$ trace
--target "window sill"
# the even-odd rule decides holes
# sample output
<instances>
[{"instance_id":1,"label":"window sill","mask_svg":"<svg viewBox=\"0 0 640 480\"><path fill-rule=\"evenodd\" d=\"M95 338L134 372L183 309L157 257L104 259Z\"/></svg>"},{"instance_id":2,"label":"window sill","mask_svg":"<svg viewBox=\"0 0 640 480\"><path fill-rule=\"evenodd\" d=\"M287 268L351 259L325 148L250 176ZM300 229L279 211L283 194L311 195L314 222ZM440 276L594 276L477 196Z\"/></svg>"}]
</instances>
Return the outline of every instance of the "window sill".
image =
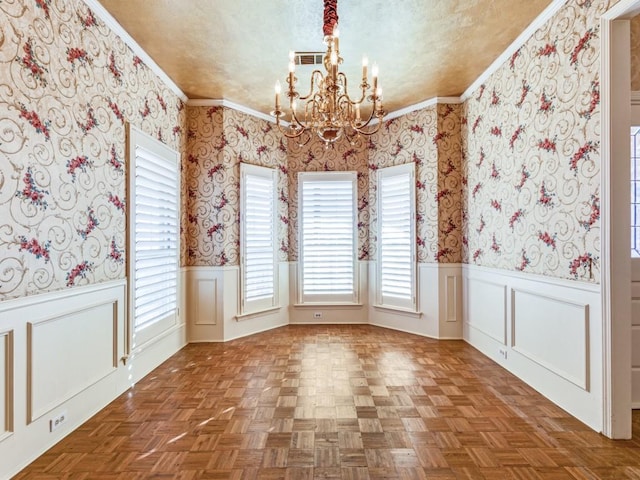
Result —
<instances>
[{"instance_id":1,"label":"window sill","mask_svg":"<svg viewBox=\"0 0 640 480\"><path fill-rule=\"evenodd\" d=\"M296 308L316 308L320 307L327 308L334 308L338 309L343 308L359 308L363 307L363 303L350 303L344 302L346 303L334 302L325 303L319 302L310 302L306 303L302 303L294 304L292 306Z\"/></svg>"},{"instance_id":2,"label":"window sill","mask_svg":"<svg viewBox=\"0 0 640 480\"><path fill-rule=\"evenodd\" d=\"M282 306L274 306L276 307L271 307L260 310L247 313L240 314L235 316L235 320L239 322L260 316L276 312L280 310Z\"/></svg>"},{"instance_id":3,"label":"window sill","mask_svg":"<svg viewBox=\"0 0 640 480\"><path fill-rule=\"evenodd\" d=\"M394 306L373 304L373 309L380 311L400 314L406 316L417 318L421 318L423 314L422 312L406 308Z\"/></svg>"}]
</instances>

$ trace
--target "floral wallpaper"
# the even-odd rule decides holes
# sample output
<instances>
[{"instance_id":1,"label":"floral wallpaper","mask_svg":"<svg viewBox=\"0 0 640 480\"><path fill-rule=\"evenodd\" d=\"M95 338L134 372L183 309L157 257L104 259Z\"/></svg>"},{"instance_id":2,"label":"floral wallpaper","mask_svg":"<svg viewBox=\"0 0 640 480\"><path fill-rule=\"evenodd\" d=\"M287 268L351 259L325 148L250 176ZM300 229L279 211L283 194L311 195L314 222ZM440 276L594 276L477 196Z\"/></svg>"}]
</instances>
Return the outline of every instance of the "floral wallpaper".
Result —
<instances>
[{"instance_id":1,"label":"floral wallpaper","mask_svg":"<svg viewBox=\"0 0 640 480\"><path fill-rule=\"evenodd\" d=\"M465 165L465 196L464 261L473 264L563 278L598 282L600 266L600 94L599 17L608 7L609 1L571 0L540 29L495 73L465 101L462 125Z\"/></svg>"},{"instance_id":2,"label":"floral wallpaper","mask_svg":"<svg viewBox=\"0 0 640 480\"><path fill-rule=\"evenodd\" d=\"M631 57L631 91L640 91L640 14L631 19L630 23Z\"/></svg>"},{"instance_id":3,"label":"floral wallpaper","mask_svg":"<svg viewBox=\"0 0 640 480\"><path fill-rule=\"evenodd\" d=\"M419 263L455 263L461 260L462 194L461 137L460 133L461 105L438 104L387 121L369 144L371 177L370 181L372 222L371 235L372 258L375 258L376 233L375 228L377 216L376 201L377 169L413 162L416 167L416 211L417 255Z\"/></svg>"},{"instance_id":4,"label":"floral wallpaper","mask_svg":"<svg viewBox=\"0 0 640 480\"><path fill-rule=\"evenodd\" d=\"M327 147L322 140L314 135L307 143L300 145L296 139L289 140L287 150L288 154L289 208L289 261L297 261L298 255L297 229L298 225L298 199L297 192L299 172L316 171L357 171L358 244L358 260L369 260L369 210L370 206L369 191L369 175L367 150L368 146L366 138L361 137L353 144L345 140L339 140L334 144Z\"/></svg>"},{"instance_id":5,"label":"floral wallpaper","mask_svg":"<svg viewBox=\"0 0 640 480\"><path fill-rule=\"evenodd\" d=\"M278 203L280 258L283 262L288 260L289 191L288 186L286 145L273 124L238 111L222 107L203 107L187 106L187 152L183 175L185 180L186 206L186 217L183 224L184 240L183 265L194 266L219 266L239 264L239 242L240 162L278 169Z\"/></svg>"},{"instance_id":6,"label":"floral wallpaper","mask_svg":"<svg viewBox=\"0 0 640 480\"><path fill-rule=\"evenodd\" d=\"M130 122L177 150L182 150L184 103L80 0L16 0L0 2L0 236L0 300L121 278L125 277L125 123Z\"/></svg>"}]
</instances>

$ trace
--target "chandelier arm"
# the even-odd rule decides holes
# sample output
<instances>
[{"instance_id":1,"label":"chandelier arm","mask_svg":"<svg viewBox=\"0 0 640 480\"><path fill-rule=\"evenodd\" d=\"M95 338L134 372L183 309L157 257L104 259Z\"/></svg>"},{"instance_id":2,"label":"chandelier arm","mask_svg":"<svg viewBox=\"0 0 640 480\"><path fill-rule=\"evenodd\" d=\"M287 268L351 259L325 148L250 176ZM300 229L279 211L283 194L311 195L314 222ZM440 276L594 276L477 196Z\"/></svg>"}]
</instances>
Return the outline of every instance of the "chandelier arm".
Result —
<instances>
[{"instance_id":1,"label":"chandelier arm","mask_svg":"<svg viewBox=\"0 0 640 480\"><path fill-rule=\"evenodd\" d=\"M288 138L296 138L301 136L307 129L307 128L301 125L300 124L301 129L294 129L294 133L289 133L285 127L284 129L280 123L279 117L276 117L276 125L281 134ZM290 128L289 131L291 130Z\"/></svg>"},{"instance_id":2,"label":"chandelier arm","mask_svg":"<svg viewBox=\"0 0 640 480\"><path fill-rule=\"evenodd\" d=\"M320 88L317 84L316 77L319 75L321 79L323 79L323 75L321 71L316 69L311 74L310 84L310 88L309 93L305 96L299 96L299 94L298 93L298 98L302 101L304 101L312 97L317 87L318 91ZM313 87L316 86L316 88Z\"/></svg>"}]
</instances>

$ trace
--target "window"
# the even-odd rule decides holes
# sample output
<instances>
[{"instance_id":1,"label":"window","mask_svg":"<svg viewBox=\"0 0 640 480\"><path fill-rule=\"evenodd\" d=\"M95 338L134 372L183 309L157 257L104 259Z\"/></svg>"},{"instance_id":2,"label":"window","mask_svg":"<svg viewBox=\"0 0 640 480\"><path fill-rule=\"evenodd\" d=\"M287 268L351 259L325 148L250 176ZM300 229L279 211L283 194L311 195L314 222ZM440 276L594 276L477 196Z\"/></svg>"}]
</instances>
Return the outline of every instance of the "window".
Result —
<instances>
[{"instance_id":1,"label":"window","mask_svg":"<svg viewBox=\"0 0 640 480\"><path fill-rule=\"evenodd\" d=\"M300 273L299 279L301 303L357 303L356 245L357 241L356 226L356 172L306 172L299 174L299 225Z\"/></svg>"},{"instance_id":2,"label":"window","mask_svg":"<svg viewBox=\"0 0 640 480\"><path fill-rule=\"evenodd\" d=\"M632 125L631 130L631 220L631 257L636 258L640 257L640 127Z\"/></svg>"},{"instance_id":3,"label":"window","mask_svg":"<svg viewBox=\"0 0 640 480\"><path fill-rule=\"evenodd\" d=\"M377 175L378 184L377 243L377 287L378 301L380 305L416 310L415 279L415 196L414 163L379 169Z\"/></svg>"},{"instance_id":4,"label":"window","mask_svg":"<svg viewBox=\"0 0 640 480\"><path fill-rule=\"evenodd\" d=\"M241 203L240 207L241 217L241 263L242 313L250 313L275 307L277 303L277 283L276 194L276 173L273 169L245 164L241 164Z\"/></svg>"},{"instance_id":5,"label":"window","mask_svg":"<svg viewBox=\"0 0 640 480\"><path fill-rule=\"evenodd\" d=\"M179 176L178 153L133 127L130 127L128 141L128 175L129 179L128 210L129 254L128 258L130 326L132 333L132 347L143 344L177 323L178 309L179 227Z\"/></svg>"}]
</instances>

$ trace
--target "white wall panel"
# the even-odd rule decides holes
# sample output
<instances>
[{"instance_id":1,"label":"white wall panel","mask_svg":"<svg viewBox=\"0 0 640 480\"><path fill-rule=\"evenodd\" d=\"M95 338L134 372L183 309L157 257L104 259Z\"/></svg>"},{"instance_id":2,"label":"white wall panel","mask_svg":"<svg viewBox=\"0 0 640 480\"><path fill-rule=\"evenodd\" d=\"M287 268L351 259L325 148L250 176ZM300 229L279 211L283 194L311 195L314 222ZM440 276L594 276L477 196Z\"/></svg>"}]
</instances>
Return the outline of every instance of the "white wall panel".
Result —
<instances>
[{"instance_id":1,"label":"white wall panel","mask_svg":"<svg viewBox=\"0 0 640 480\"><path fill-rule=\"evenodd\" d=\"M30 423L117 369L117 332L116 302L108 302L52 317L45 317L27 324L28 416Z\"/></svg>"},{"instance_id":2,"label":"white wall panel","mask_svg":"<svg viewBox=\"0 0 640 480\"><path fill-rule=\"evenodd\" d=\"M466 318L469 326L499 342L505 346L507 342L507 286L503 283L481 279L469 279L468 283L467 312Z\"/></svg>"},{"instance_id":3,"label":"white wall panel","mask_svg":"<svg viewBox=\"0 0 640 480\"><path fill-rule=\"evenodd\" d=\"M198 278L193 280L194 287L195 291L190 303L194 308L194 324L199 325L217 325L217 311L218 301L217 296L218 282L216 278Z\"/></svg>"},{"instance_id":4,"label":"white wall panel","mask_svg":"<svg viewBox=\"0 0 640 480\"><path fill-rule=\"evenodd\" d=\"M10 435L13 430L13 403L14 399L13 380L13 365L14 361L13 354L13 330L0 332L0 441Z\"/></svg>"},{"instance_id":5,"label":"white wall panel","mask_svg":"<svg viewBox=\"0 0 640 480\"><path fill-rule=\"evenodd\" d=\"M512 289L512 326L511 345L514 350L558 375L586 390L589 390L589 358L587 354L589 347L589 310L588 305L570 302L563 299L528 291Z\"/></svg>"}]
</instances>

